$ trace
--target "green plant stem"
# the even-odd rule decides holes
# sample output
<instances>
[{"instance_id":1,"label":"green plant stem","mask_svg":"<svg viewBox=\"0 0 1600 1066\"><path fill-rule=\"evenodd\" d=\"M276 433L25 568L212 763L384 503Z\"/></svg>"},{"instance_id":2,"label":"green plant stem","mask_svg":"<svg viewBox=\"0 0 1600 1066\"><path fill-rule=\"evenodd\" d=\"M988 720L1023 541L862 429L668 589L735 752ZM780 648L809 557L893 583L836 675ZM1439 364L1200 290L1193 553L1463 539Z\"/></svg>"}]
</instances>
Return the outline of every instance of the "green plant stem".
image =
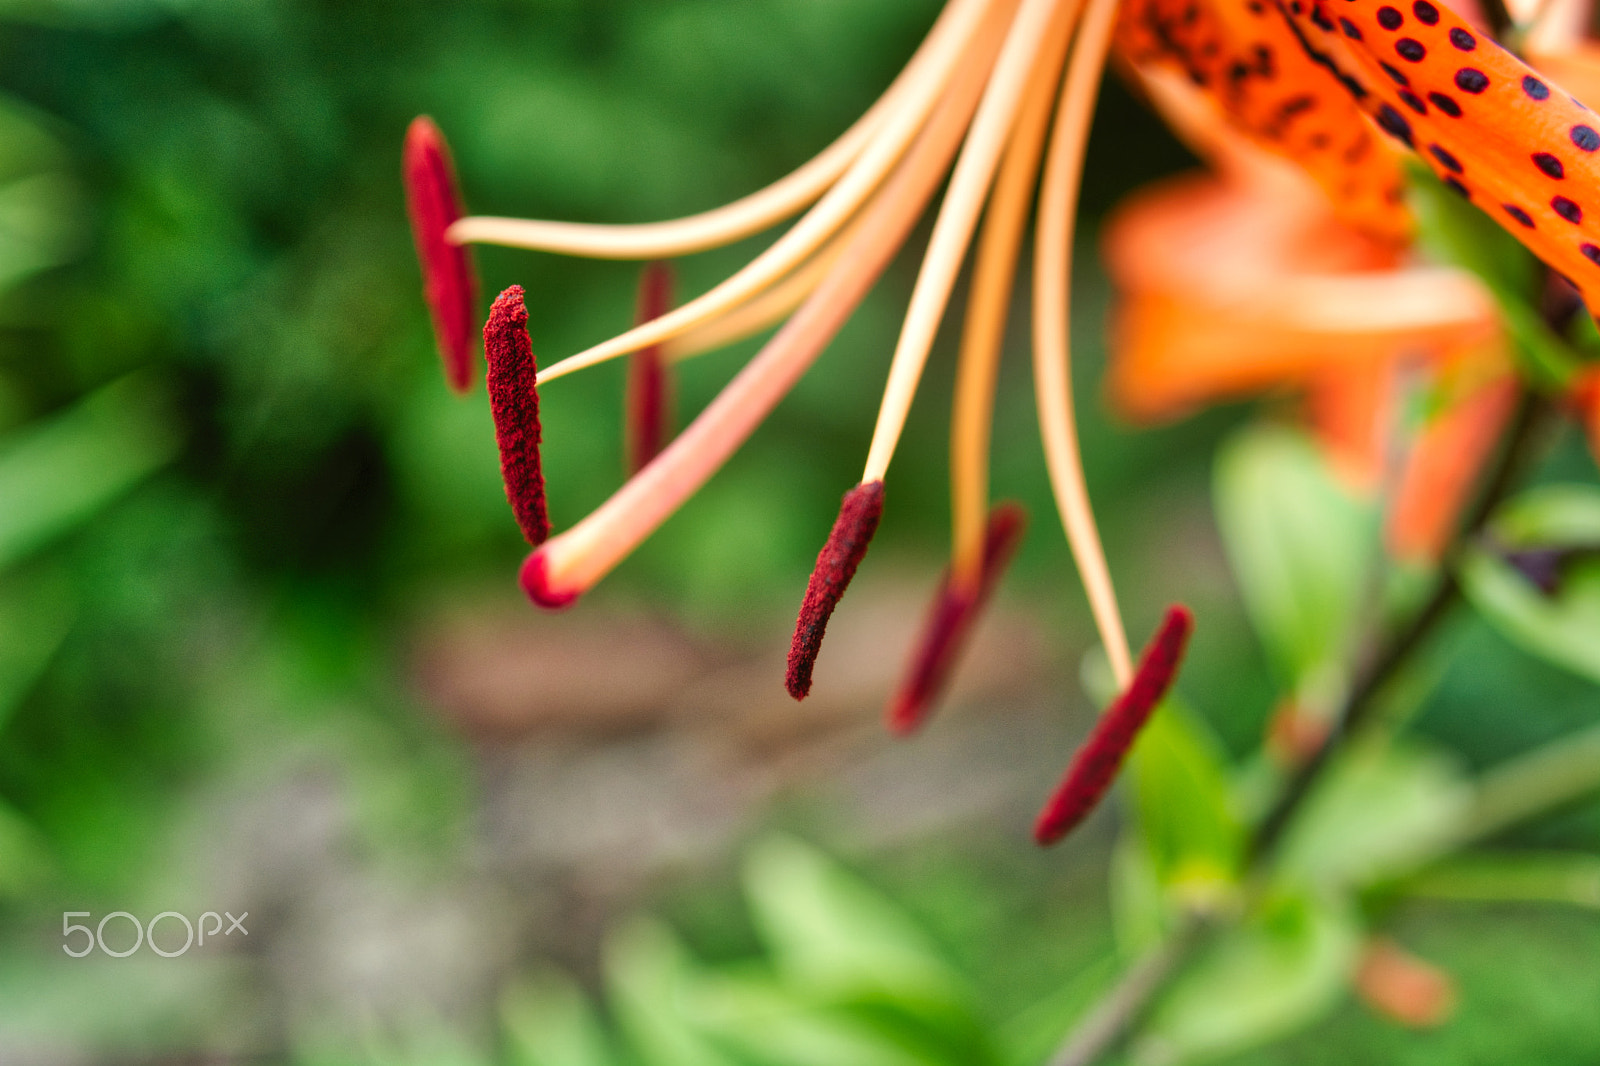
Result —
<instances>
[{"instance_id":1,"label":"green plant stem","mask_svg":"<svg viewBox=\"0 0 1600 1066\"><path fill-rule=\"evenodd\" d=\"M1380 703L1378 698L1406 662L1422 647L1461 597L1453 569L1464 548L1475 539L1515 484L1530 459L1549 408L1547 400L1525 390L1503 441L1497 462L1484 481L1475 505L1458 530L1445 554L1435 586L1412 619L1368 657L1325 740L1316 753L1300 767L1246 843L1247 873L1259 872L1270 861L1280 841L1338 751L1367 723ZM1159 995L1205 938L1203 921L1189 916L1164 947L1137 962L1070 1032L1050 1061L1050 1066L1091 1066L1117 1047L1148 1012Z\"/></svg>"},{"instance_id":2,"label":"green plant stem","mask_svg":"<svg viewBox=\"0 0 1600 1066\"><path fill-rule=\"evenodd\" d=\"M1461 596L1454 568L1464 547L1477 537L1518 479L1538 435L1536 431L1548 409L1546 401L1531 392L1524 392L1496 463L1466 521L1460 527L1442 561L1434 588L1412 619L1375 653L1357 678L1327 737L1312 757L1300 766L1249 840L1246 859L1253 868L1262 866L1271 856L1292 819L1347 739L1365 725L1378 706L1383 690L1448 615Z\"/></svg>"}]
</instances>

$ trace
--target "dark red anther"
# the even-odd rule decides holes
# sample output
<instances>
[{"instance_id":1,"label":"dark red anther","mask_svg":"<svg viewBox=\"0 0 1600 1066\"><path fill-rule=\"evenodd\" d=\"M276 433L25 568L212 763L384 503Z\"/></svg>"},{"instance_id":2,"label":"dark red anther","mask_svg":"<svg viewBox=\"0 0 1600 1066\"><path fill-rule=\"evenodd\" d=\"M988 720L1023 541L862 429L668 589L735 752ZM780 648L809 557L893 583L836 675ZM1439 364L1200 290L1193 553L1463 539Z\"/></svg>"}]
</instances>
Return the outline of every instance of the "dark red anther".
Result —
<instances>
[{"instance_id":1,"label":"dark red anther","mask_svg":"<svg viewBox=\"0 0 1600 1066\"><path fill-rule=\"evenodd\" d=\"M1059 841L1094 810L1110 786L1139 733L1172 684L1194 622L1191 614L1184 606L1170 606L1160 628L1145 649L1131 684L1100 718L1089 737L1075 755L1064 778L1039 815L1034 832L1036 841L1043 846Z\"/></svg>"},{"instance_id":2,"label":"dark red anther","mask_svg":"<svg viewBox=\"0 0 1600 1066\"><path fill-rule=\"evenodd\" d=\"M479 283L467 248L448 241L445 231L464 214L448 147L436 124L427 115L414 119L407 130L403 153L403 178L413 234L424 281L424 291L449 385L461 393L472 386Z\"/></svg>"},{"instance_id":3,"label":"dark red anther","mask_svg":"<svg viewBox=\"0 0 1600 1066\"><path fill-rule=\"evenodd\" d=\"M1026 528L1027 516L1021 505L1007 503L996 506L989 516L980 578L975 590L963 590L952 587L952 573L946 569L920 635L908 674L889 707L888 726L893 733L907 735L921 725L942 693L971 632L993 590L1009 564Z\"/></svg>"},{"instance_id":4,"label":"dark red anther","mask_svg":"<svg viewBox=\"0 0 1600 1066\"><path fill-rule=\"evenodd\" d=\"M882 514L884 483L879 480L859 484L844 495L839 514L809 580L808 587L799 613L788 659L786 686L790 695L797 700L804 699L810 692L814 664L830 617L847 588L868 548Z\"/></svg>"},{"instance_id":5,"label":"dark red anther","mask_svg":"<svg viewBox=\"0 0 1600 1066\"><path fill-rule=\"evenodd\" d=\"M630 355L627 380L626 421L628 429L627 450L630 473L636 472L650 462L665 445L669 431L671 398L666 364L661 345L651 345ZM641 273L637 310L637 323L642 324L660 317L672 308L673 275L670 265L653 261Z\"/></svg>"},{"instance_id":6,"label":"dark red anther","mask_svg":"<svg viewBox=\"0 0 1600 1066\"><path fill-rule=\"evenodd\" d=\"M549 527L539 449L541 433L536 385L537 369L526 327L527 317L522 286L513 285L496 298L483 333L488 366L487 385L507 496L519 525L530 544L538 546L549 536Z\"/></svg>"}]
</instances>

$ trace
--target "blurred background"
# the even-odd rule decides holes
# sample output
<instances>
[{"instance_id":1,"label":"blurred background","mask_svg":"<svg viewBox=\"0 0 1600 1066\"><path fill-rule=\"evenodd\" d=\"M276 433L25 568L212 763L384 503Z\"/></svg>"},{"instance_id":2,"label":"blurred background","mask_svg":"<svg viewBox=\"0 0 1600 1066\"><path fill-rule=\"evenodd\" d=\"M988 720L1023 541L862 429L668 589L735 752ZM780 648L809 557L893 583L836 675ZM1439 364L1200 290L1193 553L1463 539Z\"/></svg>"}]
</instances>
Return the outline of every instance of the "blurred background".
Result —
<instances>
[{"instance_id":1,"label":"blurred background","mask_svg":"<svg viewBox=\"0 0 1600 1066\"><path fill-rule=\"evenodd\" d=\"M0 5L0 1064L311 1061L600 1063L575 990L609 1003L598 1026L650 1033L626 995L675 952L724 970L760 964L787 889L814 874L891 910L954 975L986 1050L783 1062L1036 1061L1118 964L1105 873L1118 815L1105 812L1062 848L1040 853L1027 840L1031 816L1095 711L1078 678L1094 639L1047 492L1021 330L1014 327L996 429L995 493L1025 502L1035 524L938 720L913 742L892 741L878 723L948 546L946 433L953 347L946 329L909 427L876 546L834 622L810 701L789 702L780 675L796 605L842 492L855 482L916 259L905 255L810 375L724 471L590 597L559 617L534 613L513 581L524 548L502 491L485 397L450 394L433 351L399 185L400 138L413 115L431 113L451 140L468 205L482 214L641 222L707 208L778 178L844 129L890 80L936 14L934 0L8 0ZM1109 83L1091 147L1079 275L1079 386L1089 478L1136 642L1177 599L1202 620L1181 687L1234 755L1255 749L1278 690L1243 613L1211 515L1212 452L1252 410L1228 408L1154 431L1118 425L1099 402L1107 289L1093 262L1096 222L1124 192L1193 161L1116 83ZM1455 1013L1422 1033L1340 997L1307 1029L1226 1062L1589 1063L1600 1061L1600 909L1434 901L1399 905L1389 924L1456 982ZM1594 720L1594 691L1463 617L1450 631L1418 728L1470 767L1505 758ZM535 351L549 361L629 324L638 268L491 249L479 255L486 291L524 284ZM550 386L543 398L551 516L560 529L621 483L623 369L616 363ZM69 957L62 925L115 913L249 916L180 956ZM1515 831L1507 846L1600 853L1600 805L1590 802ZM681 423L755 350L752 343L684 364L676 386ZM757 242L680 263L680 292L700 292L761 246ZM664 1037L644 1063L720 1062ZM1593 479L1575 433L1550 463ZM134 941L120 918L101 931L117 951ZM159 943L176 951L181 923L169 918ZM540 1044L571 1030L570 1057Z\"/></svg>"}]
</instances>

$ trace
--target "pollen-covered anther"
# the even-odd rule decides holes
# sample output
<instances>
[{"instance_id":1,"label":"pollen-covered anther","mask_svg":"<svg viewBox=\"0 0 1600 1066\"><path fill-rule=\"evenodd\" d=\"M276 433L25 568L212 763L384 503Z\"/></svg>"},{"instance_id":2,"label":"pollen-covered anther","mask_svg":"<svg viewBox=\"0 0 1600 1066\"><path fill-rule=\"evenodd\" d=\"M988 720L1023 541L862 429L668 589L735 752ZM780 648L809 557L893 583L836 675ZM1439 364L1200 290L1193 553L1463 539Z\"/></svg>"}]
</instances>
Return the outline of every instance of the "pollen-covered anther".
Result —
<instances>
[{"instance_id":1,"label":"pollen-covered anther","mask_svg":"<svg viewBox=\"0 0 1600 1066\"><path fill-rule=\"evenodd\" d=\"M424 282L424 290L448 382L456 391L465 392L472 386L478 282L468 249L447 239L446 232L464 213L448 148L436 124L425 115L412 121L407 131L403 153L403 175L409 215Z\"/></svg>"},{"instance_id":2,"label":"pollen-covered anther","mask_svg":"<svg viewBox=\"0 0 1600 1066\"><path fill-rule=\"evenodd\" d=\"M974 588L962 588L948 569L943 577L916 644L907 675L889 705L887 723L892 732L906 736L921 725L941 695L988 600L1010 562L1026 528L1026 511L1018 504L1001 504L991 511L985 535L981 574Z\"/></svg>"},{"instance_id":3,"label":"pollen-covered anther","mask_svg":"<svg viewBox=\"0 0 1600 1066\"><path fill-rule=\"evenodd\" d=\"M520 528L531 545L539 546L550 534L540 456L541 431L536 383L537 369L527 329L527 315L522 287L513 285L498 296L483 331L488 366L487 383L506 493Z\"/></svg>"},{"instance_id":4,"label":"pollen-covered anther","mask_svg":"<svg viewBox=\"0 0 1600 1066\"><path fill-rule=\"evenodd\" d=\"M839 514L812 572L798 617L788 659L786 685L789 694L797 700L805 699L811 688L813 669L829 619L852 579L871 542L882 513L884 485L882 481L870 481L859 484L844 495Z\"/></svg>"},{"instance_id":5,"label":"pollen-covered anther","mask_svg":"<svg viewBox=\"0 0 1600 1066\"><path fill-rule=\"evenodd\" d=\"M662 344L652 344L630 354L626 390L626 411L628 470L635 473L652 460L665 445L670 429L670 386L667 367ZM652 262L642 272L639 285L637 323L643 324L665 315L672 307L673 273L670 266L662 262Z\"/></svg>"},{"instance_id":6,"label":"pollen-covered anther","mask_svg":"<svg viewBox=\"0 0 1600 1066\"><path fill-rule=\"evenodd\" d=\"M1192 614L1182 606L1169 607L1160 628L1145 649L1131 683L1100 718L1089 737L1075 755L1064 778L1039 815L1033 832L1040 846L1058 842L1092 812L1108 790L1136 738L1172 684L1193 626Z\"/></svg>"}]
</instances>

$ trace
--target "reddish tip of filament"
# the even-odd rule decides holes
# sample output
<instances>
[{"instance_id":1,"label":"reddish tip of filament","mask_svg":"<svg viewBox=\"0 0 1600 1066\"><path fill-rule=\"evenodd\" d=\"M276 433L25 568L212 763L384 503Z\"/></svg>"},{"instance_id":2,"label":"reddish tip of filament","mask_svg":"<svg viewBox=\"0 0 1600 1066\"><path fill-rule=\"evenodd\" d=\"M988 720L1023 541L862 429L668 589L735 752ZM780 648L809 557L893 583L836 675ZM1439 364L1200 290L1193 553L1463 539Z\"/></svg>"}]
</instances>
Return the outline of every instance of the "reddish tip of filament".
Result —
<instances>
[{"instance_id":1,"label":"reddish tip of filament","mask_svg":"<svg viewBox=\"0 0 1600 1066\"><path fill-rule=\"evenodd\" d=\"M530 600L540 607L550 610L562 610L571 606L577 601L581 593L575 589L560 589L553 587L549 579L547 562L542 553L535 551L528 555L520 568L519 583Z\"/></svg>"},{"instance_id":2,"label":"reddish tip of filament","mask_svg":"<svg viewBox=\"0 0 1600 1066\"><path fill-rule=\"evenodd\" d=\"M1160 628L1145 649L1132 682L1100 718L1089 737L1075 755L1064 778L1039 815L1033 834L1040 846L1058 842L1092 812L1104 796L1143 726L1172 684L1194 622L1191 614L1184 606L1170 606Z\"/></svg>"},{"instance_id":3,"label":"reddish tip of filament","mask_svg":"<svg viewBox=\"0 0 1600 1066\"><path fill-rule=\"evenodd\" d=\"M945 572L917 643L908 674L889 707L888 726L897 735L907 735L920 726L943 691L971 631L1020 542L1028 518L1022 506L1008 503L996 506L990 513L985 539L981 575L975 591L954 588L950 570Z\"/></svg>"},{"instance_id":4,"label":"reddish tip of filament","mask_svg":"<svg viewBox=\"0 0 1600 1066\"><path fill-rule=\"evenodd\" d=\"M670 388L667 368L661 346L653 344L630 355L627 383L627 415L628 437L627 448L630 472L636 472L653 460L665 445L669 429ZM637 322L642 324L660 317L672 308L673 272L667 263L652 262L641 274L638 298Z\"/></svg>"},{"instance_id":5,"label":"reddish tip of filament","mask_svg":"<svg viewBox=\"0 0 1600 1066\"><path fill-rule=\"evenodd\" d=\"M539 449L541 432L536 384L537 369L526 327L527 315L521 286L510 286L495 301L483 334L488 366L487 384L507 495L521 529L530 544L538 546L550 535Z\"/></svg>"},{"instance_id":6,"label":"reddish tip of filament","mask_svg":"<svg viewBox=\"0 0 1600 1066\"><path fill-rule=\"evenodd\" d=\"M446 230L464 214L448 147L437 125L426 115L412 120L406 135L403 152L403 178L412 230L424 281L424 291L449 385L461 393L472 387L478 283L469 250L446 239Z\"/></svg>"},{"instance_id":7,"label":"reddish tip of filament","mask_svg":"<svg viewBox=\"0 0 1600 1066\"><path fill-rule=\"evenodd\" d=\"M797 621L787 664L786 687L793 699L802 700L809 694L814 666L830 617L853 577L870 544L882 514L884 485L881 479L860 484L844 495L839 514L811 575Z\"/></svg>"}]
</instances>

